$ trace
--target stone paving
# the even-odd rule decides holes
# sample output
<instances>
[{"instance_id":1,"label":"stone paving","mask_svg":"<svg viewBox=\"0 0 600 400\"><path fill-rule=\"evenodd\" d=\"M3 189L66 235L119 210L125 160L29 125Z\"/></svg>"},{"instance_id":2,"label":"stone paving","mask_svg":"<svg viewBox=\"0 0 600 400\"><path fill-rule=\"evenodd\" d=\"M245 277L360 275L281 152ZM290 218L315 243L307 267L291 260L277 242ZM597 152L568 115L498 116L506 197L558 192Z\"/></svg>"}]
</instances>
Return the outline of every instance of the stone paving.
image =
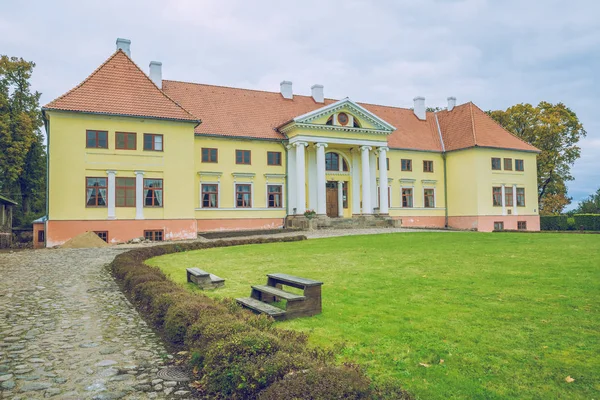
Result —
<instances>
[{"instance_id":1,"label":"stone paving","mask_svg":"<svg viewBox=\"0 0 600 400\"><path fill-rule=\"evenodd\" d=\"M36 399L52 397L63 399L108 399L185 398L191 396L187 384L161 380L157 376L158 370L172 362L173 356L168 353L160 339L141 318L119 289L105 266L123 249L117 247L96 249L54 249L0 253L0 399Z\"/></svg>"}]
</instances>

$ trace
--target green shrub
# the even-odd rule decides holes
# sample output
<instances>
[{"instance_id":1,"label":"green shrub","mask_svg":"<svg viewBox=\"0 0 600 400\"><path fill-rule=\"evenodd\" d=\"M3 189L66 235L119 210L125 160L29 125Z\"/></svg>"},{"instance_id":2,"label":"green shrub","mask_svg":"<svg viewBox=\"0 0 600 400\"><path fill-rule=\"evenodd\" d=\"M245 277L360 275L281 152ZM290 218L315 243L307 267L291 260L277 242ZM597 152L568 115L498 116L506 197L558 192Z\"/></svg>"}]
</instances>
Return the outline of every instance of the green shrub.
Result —
<instances>
[{"instance_id":1,"label":"green shrub","mask_svg":"<svg viewBox=\"0 0 600 400\"><path fill-rule=\"evenodd\" d=\"M600 231L600 214L577 214L572 218L574 219L575 229L580 229L594 231Z\"/></svg>"},{"instance_id":2,"label":"green shrub","mask_svg":"<svg viewBox=\"0 0 600 400\"><path fill-rule=\"evenodd\" d=\"M170 281L149 281L147 282L143 282L138 284L131 289L131 295L134 302L146 312L150 312L150 307L154 298L161 294L174 292L180 289L176 284Z\"/></svg>"},{"instance_id":3,"label":"green shrub","mask_svg":"<svg viewBox=\"0 0 600 400\"><path fill-rule=\"evenodd\" d=\"M171 307L180 303L184 303L191 298L189 294L180 289L175 291L162 293L158 294L153 300L149 308L149 315L154 325L158 328L163 328L165 316Z\"/></svg>"},{"instance_id":4,"label":"green shrub","mask_svg":"<svg viewBox=\"0 0 600 400\"><path fill-rule=\"evenodd\" d=\"M553 215L551 216L540 216L540 229L543 230L557 231L564 230L568 229L567 215Z\"/></svg>"},{"instance_id":5,"label":"green shrub","mask_svg":"<svg viewBox=\"0 0 600 400\"><path fill-rule=\"evenodd\" d=\"M155 281L166 281L165 275L159 270L155 268L141 268L136 271L131 271L127 274L123 280L123 285L125 290L130 291L134 288L139 284L146 282Z\"/></svg>"},{"instance_id":6,"label":"green shrub","mask_svg":"<svg viewBox=\"0 0 600 400\"><path fill-rule=\"evenodd\" d=\"M202 315L203 319L211 318L222 313L222 309L216 305L193 300L188 302L178 302L168 309L164 321L164 327L165 337L172 343L176 345L182 345L186 336L188 327L194 323Z\"/></svg>"},{"instance_id":7,"label":"green shrub","mask_svg":"<svg viewBox=\"0 0 600 400\"><path fill-rule=\"evenodd\" d=\"M366 399L370 397L369 381L360 370L348 368L325 367L317 369L311 369L307 371L294 371L281 380L273 384L261 393L260 392L259 400L277 400L282 399L293 400L316 399Z\"/></svg>"},{"instance_id":8,"label":"green shrub","mask_svg":"<svg viewBox=\"0 0 600 400\"><path fill-rule=\"evenodd\" d=\"M569 231L576 230L577 228L575 223L575 219L572 217L568 217L567 220L567 228Z\"/></svg>"}]
</instances>

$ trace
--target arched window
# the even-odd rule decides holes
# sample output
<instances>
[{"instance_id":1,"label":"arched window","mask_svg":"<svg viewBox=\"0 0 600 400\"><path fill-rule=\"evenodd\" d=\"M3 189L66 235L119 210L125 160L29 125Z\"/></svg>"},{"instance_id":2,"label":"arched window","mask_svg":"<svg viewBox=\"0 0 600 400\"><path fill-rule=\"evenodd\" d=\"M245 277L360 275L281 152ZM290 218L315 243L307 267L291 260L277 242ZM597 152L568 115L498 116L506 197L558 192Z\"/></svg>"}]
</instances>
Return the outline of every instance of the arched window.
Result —
<instances>
[{"instance_id":1,"label":"arched window","mask_svg":"<svg viewBox=\"0 0 600 400\"><path fill-rule=\"evenodd\" d=\"M343 171L349 171L349 169L347 161L343 158L342 157Z\"/></svg>"},{"instance_id":2,"label":"arched window","mask_svg":"<svg viewBox=\"0 0 600 400\"><path fill-rule=\"evenodd\" d=\"M326 169L328 171L339 171L339 155L336 153L328 152L330 153L326 153L325 157Z\"/></svg>"},{"instance_id":3,"label":"arched window","mask_svg":"<svg viewBox=\"0 0 600 400\"><path fill-rule=\"evenodd\" d=\"M353 117L353 127L357 128L361 128L360 124L357 118L355 117Z\"/></svg>"},{"instance_id":4,"label":"arched window","mask_svg":"<svg viewBox=\"0 0 600 400\"><path fill-rule=\"evenodd\" d=\"M331 115L326 122L326 125L333 125L333 115Z\"/></svg>"}]
</instances>

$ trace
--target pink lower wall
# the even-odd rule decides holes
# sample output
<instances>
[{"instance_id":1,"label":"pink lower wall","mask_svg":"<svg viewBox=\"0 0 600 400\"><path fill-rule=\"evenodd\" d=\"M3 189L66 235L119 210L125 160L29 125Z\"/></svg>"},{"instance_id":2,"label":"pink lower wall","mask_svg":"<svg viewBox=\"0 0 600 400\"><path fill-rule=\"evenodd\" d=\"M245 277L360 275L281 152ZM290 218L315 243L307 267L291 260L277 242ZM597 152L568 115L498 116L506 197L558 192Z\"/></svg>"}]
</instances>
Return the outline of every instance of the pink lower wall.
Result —
<instances>
[{"instance_id":1,"label":"pink lower wall","mask_svg":"<svg viewBox=\"0 0 600 400\"><path fill-rule=\"evenodd\" d=\"M540 231L540 223L539 216L522 216L508 215L506 216L459 216L449 217L448 223L451 228L467 230L477 230L483 232L490 232L494 230L494 222L503 222L505 230L518 230L518 221L525 221L527 224L527 231Z\"/></svg>"},{"instance_id":2,"label":"pink lower wall","mask_svg":"<svg viewBox=\"0 0 600 400\"><path fill-rule=\"evenodd\" d=\"M444 228L445 224L445 216L409 216L411 217L403 216L398 217L393 217L393 219L400 220L402 221L401 227L411 227L434 228Z\"/></svg>"},{"instance_id":3,"label":"pink lower wall","mask_svg":"<svg viewBox=\"0 0 600 400\"><path fill-rule=\"evenodd\" d=\"M189 220L117 220L57 221L53 220L47 221L46 246L49 247L60 245L75 236L88 231L108 231L108 239L109 243L119 243L126 242L134 238L143 237L145 230L164 230L164 240L176 240L193 239L197 238L197 224L195 219Z\"/></svg>"},{"instance_id":4,"label":"pink lower wall","mask_svg":"<svg viewBox=\"0 0 600 400\"><path fill-rule=\"evenodd\" d=\"M243 219L201 219L197 220L197 228L198 232L222 231L233 230L243 230L266 229L274 229L284 227L284 218L245 218Z\"/></svg>"}]
</instances>

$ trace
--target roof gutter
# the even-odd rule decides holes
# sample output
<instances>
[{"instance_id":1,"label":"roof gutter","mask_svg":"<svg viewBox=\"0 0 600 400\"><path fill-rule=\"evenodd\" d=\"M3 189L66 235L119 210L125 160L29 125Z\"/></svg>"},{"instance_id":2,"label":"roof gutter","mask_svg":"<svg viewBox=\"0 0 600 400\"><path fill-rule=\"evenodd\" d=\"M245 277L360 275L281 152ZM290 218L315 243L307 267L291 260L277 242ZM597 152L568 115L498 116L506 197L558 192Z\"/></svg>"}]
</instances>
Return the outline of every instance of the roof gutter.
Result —
<instances>
[{"instance_id":1,"label":"roof gutter","mask_svg":"<svg viewBox=\"0 0 600 400\"><path fill-rule=\"evenodd\" d=\"M443 168L444 174L444 186L445 218L445 228L448 228L449 224L448 202L447 185L447 164L445 147L438 118L438 112L434 113L437 128L442 149Z\"/></svg>"}]
</instances>

